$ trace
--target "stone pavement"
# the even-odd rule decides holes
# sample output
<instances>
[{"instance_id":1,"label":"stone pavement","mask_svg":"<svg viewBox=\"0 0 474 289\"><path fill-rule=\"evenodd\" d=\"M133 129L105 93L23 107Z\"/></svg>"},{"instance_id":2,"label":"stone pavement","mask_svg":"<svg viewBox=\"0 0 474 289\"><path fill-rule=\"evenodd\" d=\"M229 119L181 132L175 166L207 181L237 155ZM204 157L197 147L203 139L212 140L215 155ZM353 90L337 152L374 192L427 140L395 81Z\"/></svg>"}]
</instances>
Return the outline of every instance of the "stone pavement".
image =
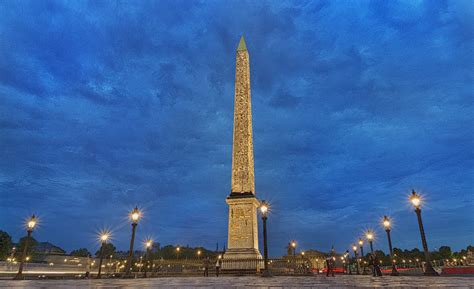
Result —
<instances>
[{"instance_id":1,"label":"stone pavement","mask_svg":"<svg viewBox=\"0 0 474 289\"><path fill-rule=\"evenodd\" d=\"M269 278L263 278L254 276L236 277L210 277L206 278L202 277L175 277L140 279L113 279L91 280L25 280L21 281L5 280L0 280L0 289L7 288L43 288L47 289L72 288L106 288L111 289L118 288L122 289L135 288L145 289L146 288L164 288L177 289L184 288L188 289L193 288L205 289L212 288L252 288L265 289L304 288L349 288L353 289L358 288L380 288L380 287L397 289L414 288L454 288L458 289L465 288L474 288L474 277L435 277L413 276L401 276L397 277L385 276L378 278L374 278L370 276L346 276L327 277L323 276L303 276L299 277L291 276L281 276Z\"/></svg>"}]
</instances>

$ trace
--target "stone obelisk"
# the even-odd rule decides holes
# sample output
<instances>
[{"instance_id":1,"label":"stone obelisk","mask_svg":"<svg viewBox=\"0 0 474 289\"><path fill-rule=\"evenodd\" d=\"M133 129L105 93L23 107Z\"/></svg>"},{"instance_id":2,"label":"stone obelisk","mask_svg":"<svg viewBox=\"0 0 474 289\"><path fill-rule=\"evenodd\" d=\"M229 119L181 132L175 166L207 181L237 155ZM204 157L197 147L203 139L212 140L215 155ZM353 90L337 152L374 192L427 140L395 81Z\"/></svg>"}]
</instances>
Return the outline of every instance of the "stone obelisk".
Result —
<instances>
[{"instance_id":1,"label":"stone obelisk","mask_svg":"<svg viewBox=\"0 0 474 289\"><path fill-rule=\"evenodd\" d=\"M236 62L236 75L235 86L233 144L231 192L226 201L229 206L228 241L228 249L225 253L224 258L229 259L254 258L262 258L258 248L258 237L257 210L259 203L255 196L254 164L253 147L251 102L249 56L244 39L242 36L237 49Z\"/></svg>"}]
</instances>

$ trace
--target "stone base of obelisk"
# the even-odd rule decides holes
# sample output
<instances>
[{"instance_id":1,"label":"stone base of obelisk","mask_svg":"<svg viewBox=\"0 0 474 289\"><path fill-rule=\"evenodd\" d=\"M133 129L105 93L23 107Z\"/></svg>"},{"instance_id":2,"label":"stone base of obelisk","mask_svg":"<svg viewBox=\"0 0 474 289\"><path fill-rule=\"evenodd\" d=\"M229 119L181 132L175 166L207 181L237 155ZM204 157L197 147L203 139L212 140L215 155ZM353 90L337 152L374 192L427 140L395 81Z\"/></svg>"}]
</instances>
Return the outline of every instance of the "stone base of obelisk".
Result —
<instances>
[{"instance_id":1,"label":"stone base of obelisk","mask_svg":"<svg viewBox=\"0 0 474 289\"><path fill-rule=\"evenodd\" d=\"M260 203L253 194L237 193L239 194L231 194L226 201L229 206L228 248L223 257L222 270L258 270L261 266L261 261L262 257L258 249L258 233L257 210Z\"/></svg>"}]
</instances>

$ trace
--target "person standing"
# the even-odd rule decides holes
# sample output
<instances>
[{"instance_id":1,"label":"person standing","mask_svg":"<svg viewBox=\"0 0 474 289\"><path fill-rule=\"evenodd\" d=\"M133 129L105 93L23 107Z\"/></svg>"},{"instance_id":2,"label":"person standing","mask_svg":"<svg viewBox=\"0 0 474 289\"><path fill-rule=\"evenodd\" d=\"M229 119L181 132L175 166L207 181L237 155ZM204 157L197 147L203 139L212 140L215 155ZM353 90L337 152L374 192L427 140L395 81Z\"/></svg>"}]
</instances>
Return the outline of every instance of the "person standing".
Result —
<instances>
[{"instance_id":1,"label":"person standing","mask_svg":"<svg viewBox=\"0 0 474 289\"><path fill-rule=\"evenodd\" d=\"M90 263L90 259L91 255L89 253L87 256L86 270L85 277L87 280L90 276L90 267L91 267Z\"/></svg>"},{"instance_id":2,"label":"person standing","mask_svg":"<svg viewBox=\"0 0 474 289\"><path fill-rule=\"evenodd\" d=\"M372 267L373 278L374 277L376 277L375 262L374 257L375 259L374 254L375 253L371 253L369 256L369 263L368 265Z\"/></svg>"},{"instance_id":3,"label":"person standing","mask_svg":"<svg viewBox=\"0 0 474 289\"><path fill-rule=\"evenodd\" d=\"M210 261L208 256L204 261L204 276L207 277L209 276L209 269Z\"/></svg>"},{"instance_id":4,"label":"person standing","mask_svg":"<svg viewBox=\"0 0 474 289\"><path fill-rule=\"evenodd\" d=\"M219 274L222 260L221 262L221 256L219 255L216 262L215 267L216 265L216 277L219 277Z\"/></svg>"},{"instance_id":5,"label":"person standing","mask_svg":"<svg viewBox=\"0 0 474 289\"><path fill-rule=\"evenodd\" d=\"M326 261L327 271L326 275L328 278L330 273L334 278L333 262L334 261L332 257L330 256L326 258Z\"/></svg>"},{"instance_id":6,"label":"person standing","mask_svg":"<svg viewBox=\"0 0 474 289\"><path fill-rule=\"evenodd\" d=\"M382 272L381 272L379 259L378 259L376 254L374 252L373 256L374 254L373 260L374 272L374 276L382 276Z\"/></svg>"}]
</instances>

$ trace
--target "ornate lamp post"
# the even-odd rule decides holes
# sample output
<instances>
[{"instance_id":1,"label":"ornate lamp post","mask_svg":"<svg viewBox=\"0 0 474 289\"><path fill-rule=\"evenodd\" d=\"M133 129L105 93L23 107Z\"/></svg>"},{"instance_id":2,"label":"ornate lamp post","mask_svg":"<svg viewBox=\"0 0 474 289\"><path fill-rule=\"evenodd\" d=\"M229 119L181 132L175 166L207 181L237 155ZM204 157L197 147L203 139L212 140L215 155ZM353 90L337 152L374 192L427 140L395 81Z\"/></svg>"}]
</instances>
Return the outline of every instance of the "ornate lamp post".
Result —
<instances>
[{"instance_id":1,"label":"ornate lamp post","mask_svg":"<svg viewBox=\"0 0 474 289\"><path fill-rule=\"evenodd\" d=\"M421 198L413 189L411 197L410 195L410 201L412 204L414 206L418 221L420 233L425 256L426 266L425 270L424 275L429 276L439 276L439 275L434 269L432 266L431 261L430 254L428 248L421 216Z\"/></svg>"},{"instance_id":2,"label":"ornate lamp post","mask_svg":"<svg viewBox=\"0 0 474 289\"><path fill-rule=\"evenodd\" d=\"M391 238L390 231L391 233L391 222L389 217L385 216L384 217L382 222L386 232L388 241L390 255L392 259L392 269L391 276L399 276L399 272L397 270L393 254Z\"/></svg>"},{"instance_id":3,"label":"ornate lamp post","mask_svg":"<svg viewBox=\"0 0 474 289\"><path fill-rule=\"evenodd\" d=\"M99 237L100 239L101 245L99 253L99 258L100 256L99 262L98 273L96 278L99 279L101 278L102 265L104 256L104 247L107 242L108 238L109 240L110 234L107 232L102 232Z\"/></svg>"},{"instance_id":4,"label":"ornate lamp post","mask_svg":"<svg viewBox=\"0 0 474 289\"><path fill-rule=\"evenodd\" d=\"M124 277L127 278L131 277L131 270L133 263L134 252L133 250L134 246L134 242L137 224L141 217L141 213L137 206L131 212L129 216L131 221L132 221L132 234L131 238L130 245L128 260L126 264L126 267Z\"/></svg>"},{"instance_id":5,"label":"ornate lamp post","mask_svg":"<svg viewBox=\"0 0 474 289\"><path fill-rule=\"evenodd\" d=\"M263 227L263 235L264 255L264 270L262 276L263 277L270 277L271 275L268 268L268 255L267 234L267 220L269 207L267 202L263 199L260 205L260 211L262 219Z\"/></svg>"},{"instance_id":6,"label":"ornate lamp post","mask_svg":"<svg viewBox=\"0 0 474 289\"><path fill-rule=\"evenodd\" d=\"M357 247L358 246L354 245L352 247L354 254L354 255L356 262L356 274L359 275L360 275L359 267L359 263L357 251Z\"/></svg>"},{"instance_id":7,"label":"ornate lamp post","mask_svg":"<svg viewBox=\"0 0 474 289\"><path fill-rule=\"evenodd\" d=\"M31 236L34 229L37 224L37 218L33 215L32 215L26 224L27 230L27 238L26 238L22 254L22 256L18 272L14 278L15 280L19 280L23 279L23 275L22 274L26 258L29 240L31 239Z\"/></svg>"},{"instance_id":8,"label":"ornate lamp post","mask_svg":"<svg viewBox=\"0 0 474 289\"><path fill-rule=\"evenodd\" d=\"M359 238L359 239L358 243L360 248L361 254L361 262L363 262L363 267L362 274L366 274L366 267L365 263L366 263L364 260L364 255L363 246L364 242L362 238Z\"/></svg>"},{"instance_id":9,"label":"ornate lamp post","mask_svg":"<svg viewBox=\"0 0 474 289\"><path fill-rule=\"evenodd\" d=\"M145 279L147 276L147 269L149 265L150 261L151 250L153 245L153 241L150 239L149 239L145 241L146 254L145 258L146 258L145 262L144 275Z\"/></svg>"},{"instance_id":10,"label":"ornate lamp post","mask_svg":"<svg viewBox=\"0 0 474 289\"><path fill-rule=\"evenodd\" d=\"M366 237L370 245L371 253L374 253L373 247L373 243L374 235L373 231L369 230L366 233Z\"/></svg>"}]
</instances>

